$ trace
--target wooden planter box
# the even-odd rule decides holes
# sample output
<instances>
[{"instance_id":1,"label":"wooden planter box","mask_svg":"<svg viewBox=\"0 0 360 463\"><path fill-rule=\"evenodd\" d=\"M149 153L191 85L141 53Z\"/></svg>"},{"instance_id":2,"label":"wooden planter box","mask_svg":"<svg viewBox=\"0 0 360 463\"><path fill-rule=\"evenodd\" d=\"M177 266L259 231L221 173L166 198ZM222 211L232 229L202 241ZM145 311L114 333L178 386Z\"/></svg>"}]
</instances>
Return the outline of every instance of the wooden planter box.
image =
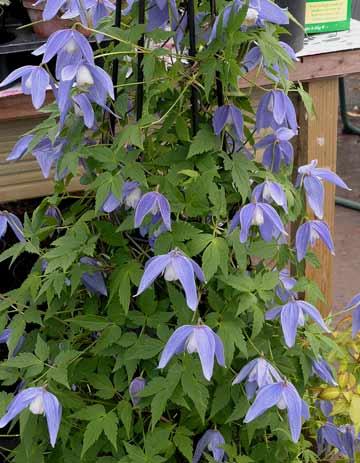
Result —
<instances>
[{"instance_id":1,"label":"wooden planter box","mask_svg":"<svg viewBox=\"0 0 360 463\"><path fill-rule=\"evenodd\" d=\"M5 161L14 145L20 137L30 130L43 120L44 116L33 108L29 96L24 95L19 91L13 89L0 92L0 203L24 199L44 196L52 193L54 184L52 179L45 179L43 178L39 167L34 157L28 155L22 160L15 162ZM77 191L82 189L78 179L74 179L70 185L70 191ZM50 94L48 98L50 100Z\"/></svg>"}]
</instances>

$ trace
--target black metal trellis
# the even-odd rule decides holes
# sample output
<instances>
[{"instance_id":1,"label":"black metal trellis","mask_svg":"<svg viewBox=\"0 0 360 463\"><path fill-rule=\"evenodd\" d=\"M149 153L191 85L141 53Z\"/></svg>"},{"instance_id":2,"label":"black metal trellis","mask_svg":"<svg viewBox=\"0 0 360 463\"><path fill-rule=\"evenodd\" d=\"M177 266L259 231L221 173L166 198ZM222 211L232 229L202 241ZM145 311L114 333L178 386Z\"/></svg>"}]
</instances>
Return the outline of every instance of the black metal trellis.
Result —
<instances>
[{"instance_id":1,"label":"black metal trellis","mask_svg":"<svg viewBox=\"0 0 360 463\"><path fill-rule=\"evenodd\" d=\"M118 89L117 87L118 81L119 61L116 57L113 62L112 69L112 80L114 88L114 91L115 103L118 95ZM121 0L116 0L115 18L114 25L116 27L120 28L121 24L121 18L122 14L121 9ZM115 133L115 128L116 118L114 114L110 114L110 125L112 133L113 137Z\"/></svg>"},{"instance_id":2,"label":"black metal trellis","mask_svg":"<svg viewBox=\"0 0 360 463\"><path fill-rule=\"evenodd\" d=\"M138 83L136 87L136 97L135 101L136 117L137 120L141 119L143 111L144 95L144 88L143 59L144 55L141 50L145 46L144 33L138 41L138 46L136 75L136 79ZM194 0L186 0L187 26L189 34L189 57L195 57L197 52L196 45L196 24ZM195 135L199 128L199 114L200 98L199 91L195 84L192 84L190 100L191 106L191 122L192 134ZM216 88L217 102L220 107L224 104L224 100L223 87L218 70L216 73ZM117 88L118 78L119 61L116 57L113 62L112 75L112 79L114 86L115 100L118 94ZM138 20L139 24L145 24L145 0L139 0L138 5ZM116 0L115 20L114 27L121 27L121 0ZM210 6L211 16L214 22L217 14L216 0L210 0ZM116 117L112 114L110 118L112 131L114 135ZM195 65L192 61L191 65Z\"/></svg>"}]
</instances>

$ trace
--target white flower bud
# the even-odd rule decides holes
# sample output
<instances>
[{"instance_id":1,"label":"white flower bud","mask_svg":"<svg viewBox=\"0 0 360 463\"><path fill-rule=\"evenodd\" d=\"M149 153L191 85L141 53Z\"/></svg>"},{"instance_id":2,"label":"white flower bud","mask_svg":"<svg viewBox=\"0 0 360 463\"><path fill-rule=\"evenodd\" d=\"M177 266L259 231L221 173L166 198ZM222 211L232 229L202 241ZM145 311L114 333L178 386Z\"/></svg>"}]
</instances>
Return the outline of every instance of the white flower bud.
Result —
<instances>
[{"instance_id":1,"label":"white flower bud","mask_svg":"<svg viewBox=\"0 0 360 463\"><path fill-rule=\"evenodd\" d=\"M84 65L80 65L77 72L76 77L76 81L78 86L81 87L88 87L94 84L94 81L92 76L88 68Z\"/></svg>"},{"instance_id":2,"label":"white flower bud","mask_svg":"<svg viewBox=\"0 0 360 463\"><path fill-rule=\"evenodd\" d=\"M254 225L258 226L263 225L264 221L264 217L263 212L260 207L256 207L255 210L255 212L252 219L252 225Z\"/></svg>"},{"instance_id":3,"label":"white flower bud","mask_svg":"<svg viewBox=\"0 0 360 463\"><path fill-rule=\"evenodd\" d=\"M30 404L29 408L32 413L36 415L40 415L44 414L44 406L42 394L39 394Z\"/></svg>"},{"instance_id":4,"label":"white flower bud","mask_svg":"<svg viewBox=\"0 0 360 463\"><path fill-rule=\"evenodd\" d=\"M124 203L127 208L135 208L137 205L141 197L142 193L140 189L138 187L133 190L132 190L130 194L126 196Z\"/></svg>"},{"instance_id":5,"label":"white flower bud","mask_svg":"<svg viewBox=\"0 0 360 463\"><path fill-rule=\"evenodd\" d=\"M64 48L67 53L71 54L75 53L75 52L78 48L77 44L73 38L71 38L66 44Z\"/></svg>"},{"instance_id":6,"label":"white flower bud","mask_svg":"<svg viewBox=\"0 0 360 463\"><path fill-rule=\"evenodd\" d=\"M251 26L255 25L259 15L258 11L252 8L248 8L248 10L243 24L246 26Z\"/></svg>"},{"instance_id":7,"label":"white flower bud","mask_svg":"<svg viewBox=\"0 0 360 463\"><path fill-rule=\"evenodd\" d=\"M171 263L166 266L166 267L164 275L164 279L167 281L174 281L178 280L178 276L176 271L172 263Z\"/></svg>"}]
</instances>

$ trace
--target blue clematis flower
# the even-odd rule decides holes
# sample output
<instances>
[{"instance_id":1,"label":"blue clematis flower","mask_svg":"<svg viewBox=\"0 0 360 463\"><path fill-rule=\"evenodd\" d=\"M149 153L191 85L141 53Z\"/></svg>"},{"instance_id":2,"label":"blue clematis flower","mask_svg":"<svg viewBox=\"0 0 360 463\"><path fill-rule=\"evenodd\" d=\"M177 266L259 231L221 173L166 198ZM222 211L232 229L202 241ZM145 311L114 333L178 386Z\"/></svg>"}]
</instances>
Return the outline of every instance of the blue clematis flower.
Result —
<instances>
[{"instance_id":1,"label":"blue clematis flower","mask_svg":"<svg viewBox=\"0 0 360 463\"><path fill-rule=\"evenodd\" d=\"M239 373L234 380L232 384L234 385L240 383L246 379L245 388L247 397L250 401L254 397L258 389L260 389L265 386L280 381L283 379L281 376L273 366L263 358L261 357L252 360L241 369Z\"/></svg>"},{"instance_id":2,"label":"blue clematis flower","mask_svg":"<svg viewBox=\"0 0 360 463\"><path fill-rule=\"evenodd\" d=\"M244 126L243 117L241 111L235 105L229 104L217 108L214 114L213 119L213 127L215 135L220 135L225 126L229 125L233 128L235 133L238 140L243 140L244 136L243 127Z\"/></svg>"},{"instance_id":3,"label":"blue clematis flower","mask_svg":"<svg viewBox=\"0 0 360 463\"><path fill-rule=\"evenodd\" d=\"M351 190L341 178L335 173L325 168L317 168L318 162L317 160L313 160L310 164L299 167L297 180L296 182L296 186L304 186L305 191L308 204L318 218L322 220L324 212L324 194L325 196L323 181L326 181L344 189Z\"/></svg>"},{"instance_id":4,"label":"blue clematis flower","mask_svg":"<svg viewBox=\"0 0 360 463\"><path fill-rule=\"evenodd\" d=\"M319 429L317 433L317 448L319 456L330 451L330 446L337 448L340 454L350 459L350 463L355 463L355 452L359 445L359 437L355 434L354 427L350 425L336 426L332 423L327 423Z\"/></svg>"},{"instance_id":5,"label":"blue clematis flower","mask_svg":"<svg viewBox=\"0 0 360 463\"><path fill-rule=\"evenodd\" d=\"M354 338L357 334L360 329L360 293L355 296L354 296L350 302L346 307L347 310L353 309L352 316L352 337Z\"/></svg>"},{"instance_id":6,"label":"blue clematis flower","mask_svg":"<svg viewBox=\"0 0 360 463\"><path fill-rule=\"evenodd\" d=\"M46 91L50 83L50 77L46 70L39 66L26 65L13 71L0 83L0 87L6 86L15 81L21 78L21 84L22 90L25 95L31 95L34 108L39 109L44 104L46 96Z\"/></svg>"},{"instance_id":7,"label":"blue clematis flower","mask_svg":"<svg viewBox=\"0 0 360 463\"><path fill-rule=\"evenodd\" d=\"M282 207L285 212L288 212L286 195L281 185L275 182L267 180L262 183L256 186L253 190L252 195L252 199L256 202L263 202L270 203L275 202L278 206Z\"/></svg>"},{"instance_id":8,"label":"blue clematis flower","mask_svg":"<svg viewBox=\"0 0 360 463\"><path fill-rule=\"evenodd\" d=\"M270 241L274 238L278 239L280 235L287 236L284 226L278 214L273 207L265 203L250 203L250 204L243 206L234 216L231 222L229 232L231 233L239 224L241 229L240 234L240 242L245 243L248 239L250 227L254 225L259 227L260 234L265 241Z\"/></svg>"},{"instance_id":9,"label":"blue clematis flower","mask_svg":"<svg viewBox=\"0 0 360 463\"><path fill-rule=\"evenodd\" d=\"M24 235L23 230L23 226L21 222L16 215L7 211L0 211L0 239L5 235L8 226L9 226L19 241L24 242L26 241Z\"/></svg>"},{"instance_id":10,"label":"blue clematis flower","mask_svg":"<svg viewBox=\"0 0 360 463\"><path fill-rule=\"evenodd\" d=\"M313 360L312 367L312 373L317 376L328 384L332 385L333 386L337 386L338 384L335 379L334 376L333 372L329 364L322 357L318 357L320 358Z\"/></svg>"},{"instance_id":11,"label":"blue clematis flower","mask_svg":"<svg viewBox=\"0 0 360 463\"><path fill-rule=\"evenodd\" d=\"M158 367L161 369L165 367L173 356L185 351L190 354L197 353L199 356L204 377L209 381L212 377L214 364L215 357L219 365L225 367L224 349L223 344L219 336L215 333L206 325L198 324L200 325L184 325L174 331L167 343L161 355Z\"/></svg>"},{"instance_id":12,"label":"blue clematis flower","mask_svg":"<svg viewBox=\"0 0 360 463\"><path fill-rule=\"evenodd\" d=\"M225 461L225 452L222 447L225 443L225 439L219 431L215 430L207 430L203 435L198 442L196 446L194 455L191 463L198 463L200 460L205 450L209 450L212 454L213 458L216 462L221 462Z\"/></svg>"},{"instance_id":13,"label":"blue clematis flower","mask_svg":"<svg viewBox=\"0 0 360 463\"><path fill-rule=\"evenodd\" d=\"M81 280L84 285L91 294L97 294L107 296L107 289L105 283L104 277L102 272L94 269L100 268L100 263L96 259L89 257L85 256L85 257L80 258L80 263L89 266L89 268L96 270L92 272L84 272L81 277Z\"/></svg>"},{"instance_id":14,"label":"blue clematis flower","mask_svg":"<svg viewBox=\"0 0 360 463\"><path fill-rule=\"evenodd\" d=\"M260 46L253 46L245 56L243 60L243 67L245 72L249 72L257 67L262 64L263 65L265 74L271 79L277 82L280 74L287 78L289 74L288 70L282 66L281 68L279 62L273 62L270 64L266 61L262 54ZM285 43L280 41L279 44L288 55L293 61L299 61L293 49L289 45Z\"/></svg>"},{"instance_id":15,"label":"blue clematis flower","mask_svg":"<svg viewBox=\"0 0 360 463\"><path fill-rule=\"evenodd\" d=\"M49 433L51 446L55 447L58 432L61 420L62 408L56 396L41 387L31 387L20 392L16 395L8 407L5 415L0 420L0 428L4 427L27 407L33 414L40 415L45 415Z\"/></svg>"},{"instance_id":16,"label":"blue clematis flower","mask_svg":"<svg viewBox=\"0 0 360 463\"><path fill-rule=\"evenodd\" d=\"M131 400L133 404L133 406L137 406L142 398L139 397L139 393L144 390L144 389L146 385L146 381L144 378L140 377L135 377L131 382L129 388L129 392Z\"/></svg>"},{"instance_id":17,"label":"blue clematis flower","mask_svg":"<svg viewBox=\"0 0 360 463\"><path fill-rule=\"evenodd\" d=\"M135 214L135 226L136 228L140 227L146 215L150 214L154 216L160 215L167 230L171 230L171 212L170 205L168 201L165 196L156 191L144 194L139 201L136 207Z\"/></svg>"},{"instance_id":18,"label":"blue clematis flower","mask_svg":"<svg viewBox=\"0 0 360 463\"><path fill-rule=\"evenodd\" d=\"M264 166L270 170L276 173L280 171L281 164L284 163L289 166L293 163L294 149L292 144L290 141L296 134L293 130L286 128L279 128L272 134L266 136L254 145L256 149L264 149L263 155L261 161Z\"/></svg>"},{"instance_id":19,"label":"blue clematis flower","mask_svg":"<svg viewBox=\"0 0 360 463\"><path fill-rule=\"evenodd\" d=\"M253 404L249 409L243 422L248 423L252 421L269 409L276 405L280 409L287 409L288 415L288 421L293 442L298 442L300 436L302 424L302 418L308 419L308 408L306 403L302 400L294 386L289 381L281 381L267 385L260 389Z\"/></svg>"},{"instance_id":20,"label":"blue clematis flower","mask_svg":"<svg viewBox=\"0 0 360 463\"><path fill-rule=\"evenodd\" d=\"M306 222L299 227L296 233L296 238L295 242L297 254L297 259L299 262L305 257L307 250L309 246L314 247L319 238L334 256L335 254L334 244L333 242L328 225L324 222L319 220L313 220Z\"/></svg>"},{"instance_id":21,"label":"blue clematis flower","mask_svg":"<svg viewBox=\"0 0 360 463\"><path fill-rule=\"evenodd\" d=\"M265 320L273 320L280 317L282 329L284 336L285 344L289 347L294 346L298 326L304 326L305 322L305 315L309 316L325 331L329 333L330 331L325 324L318 310L314 306L307 302L299 300L293 300L281 306L268 310L265 314Z\"/></svg>"},{"instance_id":22,"label":"blue clematis flower","mask_svg":"<svg viewBox=\"0 0 360 463\"><path fill-rule=\"evenodd\" d=\"M110 213L114 211L124 204L125 208L128 209L130 208L135 209L141 197L141 190L139 187L139 183L135 181L128 181L123 184L121 195L118 199L113 193L109 193L101 208L103 212Z\"/></svg>"},{"instance_id":23,"label":"blue clematis flower","mask_svg":"<svg viewBox=\"0 0 360 463\"><path fill-rule=\"evenodd\" d=\"M275 130L286 127L292 130L296 135L298 131L298 126L296 116L296 112L293 103L283 90L272 90L264 95L261 99L259 103L256 115L256 128L258 132L262 129L271 127Z\"/></svg>"},{"instance_id":24,"label":"blue clematis flower","mask_svg":"<svg viewBox=\"0 0 360 463\"><path fill-rule=\"evenodd\" d=\"M55 74L58 80L61 78L61 72L64 67L68 65L75 65L80 61L84 60L90 64L94 65L94 61L93 52L89 42L83 34L73 29L66 29L57 31L50 35L46 43L31 53L37 56L44 54L43 55L42 63L47 63L57 55L56 66L56 70Z\"/></svg>"},{"instance_id":25,"label":"blue clematis flower","mask_svg":"<svg viewBox=\"0 0 360 463\"><path fill-rule=\"evenodd\" d=\"M146 263L144 273L141 279L137 293L135 296L137 296L147 289L159 275L163 274L165 281L175 281L179 280L184 290L186 297L186 301L189 308L195 311L198 305L198 297L195 282L195 275L201 282L205 282L205 277L203 272L199 265L193 260L186 256L180 251L180 250L176 249L167 254L153 257Z\"/></svg>"},{"instance_id":26,"label":"blue clematis flower","mask_svg":"<svg viewBox=\"0 0 360 463\"><path fill-rule=\"evenodd\" d=\"M296 278L291 277L288 269L284 269L279 272L279 277L280 283L276 286L275 291L276 294L283 303L289 302L289 299L296 298L297 294L293 289L297 282Z\"/></svg>"},{"instance_id":27,"label":"blue clematis flower","mask_svg":"<svg viewBox=\"0 0 360 463\"><path fill-rule=\"evenodd\" d=\"M263 26L267 22L271 22L277 24L289 24L289 19L286 10L282 9L271 1L267 0L250 0L248 4L248 8L246 16L242 25L243 29L254 26ZM222 18L222 29L227 27L230 17L238 14L239 10L245 6L245 0L236 0L230 5L225 7L221 15L217 16L211 31L208 43L211 43L217 36L217 32L220 18Z\"/></svg>"}]
</instances>

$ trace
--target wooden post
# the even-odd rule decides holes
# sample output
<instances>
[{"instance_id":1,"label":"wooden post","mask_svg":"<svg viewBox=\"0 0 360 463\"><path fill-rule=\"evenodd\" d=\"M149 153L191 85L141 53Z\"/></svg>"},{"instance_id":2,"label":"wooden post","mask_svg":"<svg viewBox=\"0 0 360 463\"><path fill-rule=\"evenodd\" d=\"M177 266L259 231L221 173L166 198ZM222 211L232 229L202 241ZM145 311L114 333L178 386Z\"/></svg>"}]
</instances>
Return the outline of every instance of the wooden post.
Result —
<instances>
[{"instance_id":1,"label":"wooden post","mask_svg":"<svg viewBox=\"0 0 360 463\"><path fill-rule=\"evenodd\" d=\"M327 167L336 172L337 136L338 110L338 78L334 78L314 80L307 83L306 88L312 98L316 114L314 118L309 119L304 107L300 104L299 117L300 133L299 133L296 164L300 165L307 164L314 159L318 159L319 167ZM320 262L321 268L317 269L307 265L306 275L318 284L326 299L326 303L318 305L322 315L327 315L333 306L333 257L323 244L319 243L314 250ZM324 219L329 226L333 238L334 236L335 196L335 186L326 183L325 192Z\"/></svg>"}]
</instances>

